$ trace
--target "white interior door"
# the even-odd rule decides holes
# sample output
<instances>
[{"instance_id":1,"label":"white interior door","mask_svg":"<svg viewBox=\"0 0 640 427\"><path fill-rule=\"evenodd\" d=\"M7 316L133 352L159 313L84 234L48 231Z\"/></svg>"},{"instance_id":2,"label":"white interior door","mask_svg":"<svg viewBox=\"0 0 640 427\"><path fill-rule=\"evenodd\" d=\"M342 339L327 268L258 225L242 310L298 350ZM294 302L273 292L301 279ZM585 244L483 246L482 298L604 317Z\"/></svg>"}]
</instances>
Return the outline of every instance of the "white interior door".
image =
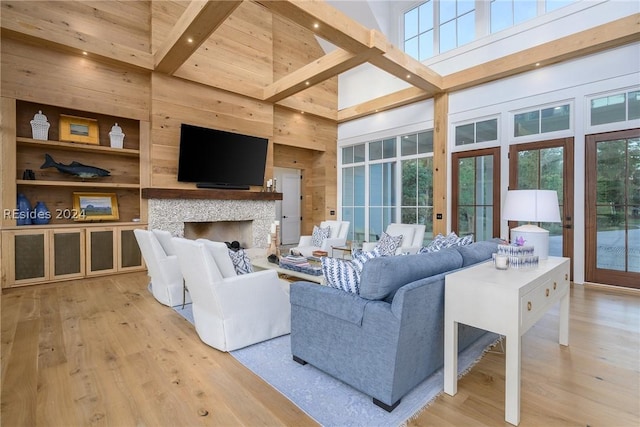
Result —
<instances>
[{"instance_id":1,"label":"white interior door","mask_svg":"<svg viewBox=\"0 0 640 427\"><path fill-rule=\"evenodd\" d=\"M274 174L277 180L277 186L276 190L283 193L283 201L276 201L276 216L280 219L281 239L282 244L295 244L299 243L301 222L301 170L285 168L274 168Z\"/></svg>"}]
</instances>

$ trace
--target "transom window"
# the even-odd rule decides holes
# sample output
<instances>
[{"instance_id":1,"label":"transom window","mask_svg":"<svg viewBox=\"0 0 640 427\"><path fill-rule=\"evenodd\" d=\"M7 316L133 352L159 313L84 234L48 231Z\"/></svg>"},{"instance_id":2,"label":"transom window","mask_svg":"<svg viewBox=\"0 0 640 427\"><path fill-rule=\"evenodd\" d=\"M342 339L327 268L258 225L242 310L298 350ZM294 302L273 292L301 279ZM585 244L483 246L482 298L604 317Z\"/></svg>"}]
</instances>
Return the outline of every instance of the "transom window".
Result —
<instances>
[{"instance_id":1,"label":"transom window","mask_svg":"<svg viewBox=\"0 0 640 427\"><path fill-rule=\"evenodd\" d=\"M571 129L571 111L570 104L569 104L533 110L514 114L514 137L520 137Z\"/></svg>"},{"instance_id":2,"label":"transom window","mask_svg":"<svg viewBox=\"0 0 640 427\"><path fill-rule=\"evenodd\" d=\"M597 98L591 99L590 104L590 121L592 126L629 120L640 119L640 89L626 92L619 93Z\"/></svg>"},{"instance_id":3,"label":"transom window","mask_svg":"<svg viewBox=\"0 0 640 427\"><path fill-rule=\"evenodd\" d=\"M484 120L455 126L455 145L458 146L493 141L498 141L498 129L497 118Z\"/></svg>"}]
</instances>

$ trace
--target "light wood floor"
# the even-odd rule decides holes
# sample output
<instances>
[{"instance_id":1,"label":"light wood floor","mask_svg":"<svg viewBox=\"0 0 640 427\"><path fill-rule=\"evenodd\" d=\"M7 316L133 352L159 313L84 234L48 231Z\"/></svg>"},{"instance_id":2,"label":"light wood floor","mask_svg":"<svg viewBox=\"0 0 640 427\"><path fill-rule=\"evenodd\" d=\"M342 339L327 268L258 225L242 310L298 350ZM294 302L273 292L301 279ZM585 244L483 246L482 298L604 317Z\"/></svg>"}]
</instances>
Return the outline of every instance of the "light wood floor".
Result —
<instances>
[{"instance_id":1,"label":"light wood floor","mask_svg":"<svg viewBox=\"0 0 640 427\"><path fill-rule=\"evenodd\" d=\"M147 276L137 273L4 291L2 296L1 353L2 373L1 426L119 426L272 425L303 426L316 424L285 398L241 365L231 356L202 344L191 325L172 310L157 303L146 289ZM557 345L557 309L549 313L523 337L521 426L640 426L640 293L619 293L577 286L572 290L570 348ZM485 426L508 425L504 420L504 354L488 353L459 383L456 397L443 395L408 424L412 426Z\"/></svg>"}]
</instances>

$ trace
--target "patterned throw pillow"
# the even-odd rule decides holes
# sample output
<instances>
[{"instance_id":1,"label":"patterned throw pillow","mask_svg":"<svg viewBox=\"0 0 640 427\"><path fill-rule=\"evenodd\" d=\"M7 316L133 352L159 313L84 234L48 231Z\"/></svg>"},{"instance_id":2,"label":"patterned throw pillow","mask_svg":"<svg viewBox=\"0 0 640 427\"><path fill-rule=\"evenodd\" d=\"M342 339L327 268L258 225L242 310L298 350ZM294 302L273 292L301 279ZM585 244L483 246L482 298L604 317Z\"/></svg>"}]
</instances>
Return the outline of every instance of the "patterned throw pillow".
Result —
<instances>
[{"instance_id":1,"label":"patterned throw pillow","mask_svg":"<svg viewBox=\"0 0 640 427\"><path fill-rule=\"evenodd\" d=\"M466 246L472 244L474 241L473 234L472 234L465 236L458 239L457 246Z\"/></svg>"},{"instance_id":2,"label":"patterned throw pillow","mask_svg":"<svg viewBox=\"0 0 640 427\"><path fill-rule=\"evenodd\" d=\"M443 234L438 234L434 240L426 247L421 248L417 253L427 253L436 252L442 249L454 246L465 246L473 243L473 236L472 234L462 237L458 237L455 232L451 232L446 236L441 235Z\"/></svg>"},{"instance_id":3,"label":"patterned throw pillow","mask_svg":"<svg viewBox=\"0 0 640 427\"><path fill-rule=\"evenodd\" d=\"M252 273L253 269L250 259L243 249L239 249L238 251L229 250L229 255L231 259L237 274L239 275L243 274Z\"/></svg>"},{"instance_id":4,"label":"patterned throw pillow","mask_svg":"<svg viewBox=\"0 0 640 427\"><path fill-rule=\"evenodd\" d=\"M325 281L328 286L348 292L356 294L359 294L359 274L352 261L336 258L326 257L322 257L321 260L322 269Z\"/></svg>"},{"instance_id":5,"label":"patterned throw pillow","mask_svg":"<svg viewBox=\"0 0 640 427\"><path fill-rule=\"evenodd\" d=\"M397 249L401 244L404 235L391 236L384 231L380 239L376 244L376 248L382 256L390 256L395 255Z\"/></svg>"},{"instance_id":6,"label":"patterned throw pillow","mask_svg":"<svg viewBox=\"0 0 640 427\"><path fill-rule=\"evenodd\" d=\"M322 228L317 226L314 226L311 239L312 243L312 246L318 247L322 247L324 240L329 237L330 233L330 227L326 227Z\"/></svg>"},{"instance_id":7,"label":"patterned throw pillow","mask_svg":"<svg viewBox=\"0 0 640 427\"><path fill-rule=\"evenodd\" d=\"M364 251L360 250L352 252L352 261L359 274L362 272L365 262L371 259L383 256L376 248L372 251Z\"/></svg>"}]
</instances>

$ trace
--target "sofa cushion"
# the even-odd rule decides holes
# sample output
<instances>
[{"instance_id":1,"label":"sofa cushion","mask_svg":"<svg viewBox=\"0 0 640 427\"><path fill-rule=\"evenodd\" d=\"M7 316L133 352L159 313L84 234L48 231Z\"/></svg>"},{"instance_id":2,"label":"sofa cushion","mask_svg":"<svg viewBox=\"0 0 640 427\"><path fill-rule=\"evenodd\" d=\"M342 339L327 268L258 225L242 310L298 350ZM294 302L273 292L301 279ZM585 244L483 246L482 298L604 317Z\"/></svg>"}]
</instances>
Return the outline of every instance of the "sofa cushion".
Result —
<instances>
[{"instance_id":1,"label":"sofa cushion","mask_svg":"<svg viewBox=\"0 0 640 427\"><path fill-rule=\"evenodd\" d=\"M229 249L228 253L234 267L236 274L240 275L249 273L253 272L253 268L249 257L244 250L245 249L240 249L236 251Z\"/></svg>"},{"instance_id":2,"label":"sofa cushion","mask_svg":"<svg viewBox=\"0 0 640 427\"><path fill-rule=\"evenodd\" d=\"M360 273L356 268L351 260L346 260L337 258L325 257L321 257L321 264L325 282L328 286L348 292L358 294L359 290Z\"/></svg>"},{"instance_id":3,"label":"sofa cushion","mask_svg":"<svg viewBox=\"0 0 640 427\"><path fill-rule=\"evenodd\" d=\"M322 247L324 240L328 238L330 234L330 227L322 227L314 226L311 238L312 246L317 247Z\"/></svg>"},{"instance_id":4,"label":"sofa cushion","mask_svg":"<svg viewBox=\"0 0 640 427\"><path fill-rule=\"evenodd\" d=\"M499 239L493 239L495 240L477 242L471 245L463 246L454 248L461 254L463 261L463 267L465 267L490 259L493 253L497 252L497 248L500 241Z\"/></svg>"},{"instance_id":5,"label":"sofa cushion","mask_svg":"<svg viewBox=\"0 0 640 427\"><path fill-rule=\"evenodd\" d=\"M372 259L366 262L360 277L360 297L372 300L380 300L392 298L398 289L408 283L424 278L462 267L463 263L462 255L456 249L450 248L435 253L382 257Z\"/></svg>"},{"instance_id":6,"label":"sofa cushion","mask_svg":"<svg viewBox=\"0 0 640 427\"><path fill-rule=\"evenodd\" d=\"M397 249L401 244L403 239L403 235L391 236L384 231L380 239L377 243L375 248L378 252L384 256L390 256L395 254Z\"/></svg>"}]
</instances>

